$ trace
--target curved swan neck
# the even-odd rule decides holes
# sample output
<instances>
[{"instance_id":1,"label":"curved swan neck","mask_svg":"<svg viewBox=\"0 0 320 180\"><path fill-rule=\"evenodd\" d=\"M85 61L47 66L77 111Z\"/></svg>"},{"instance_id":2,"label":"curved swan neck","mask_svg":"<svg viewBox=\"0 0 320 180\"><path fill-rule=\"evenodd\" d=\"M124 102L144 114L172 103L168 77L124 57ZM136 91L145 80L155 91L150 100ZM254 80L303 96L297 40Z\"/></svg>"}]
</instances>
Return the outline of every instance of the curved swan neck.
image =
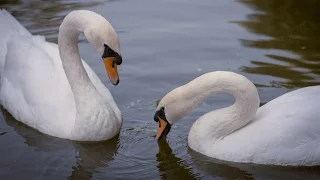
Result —
<instances>
[{"instance_id":1,"label":"curved swan neck","mask_svg":"<svg viewBox=\"0 0 320 180\"><path fill-rule=\"evenodd\" d=\"M63 68L65 72L70 85L75 96L77 95L77 92L81 91L81 89L85 87L89 88L93 86L85 70L83 65L79 54L78 43L78 39L79 35L83 32L85 28L89 23L86 16L84 15L89 14L85 11L75 11L68 14L64 19L60 27L59 32L58 43L59 51L62 62Z\"/></svg>"},{"instance_id":2,"label":"curved swan neck","mask_svg":"<svg viewBox=\"0 0 320 180\"><path fill-rule=\"evenodd\" d=\"M201 102L209 96L219 93L227 93L231 95L235 98L235 103L228 107L212 111L200 117L197 123L196 122L197 126L201 126L201 128L196 127L203 130L207 128L206 134L204 137L208 138L208 136L217 139L222 138L230 134L236 130L242 127L251 121L255 116L256 112L259 107L260 101L258 93L256 88L253 83L243 76L232 72L217 71L217 72L208 73L197 78L186 85L190 90L194 96L194 100L193 104L196 105L200 104Z\"/></svg>"}]
</instances>

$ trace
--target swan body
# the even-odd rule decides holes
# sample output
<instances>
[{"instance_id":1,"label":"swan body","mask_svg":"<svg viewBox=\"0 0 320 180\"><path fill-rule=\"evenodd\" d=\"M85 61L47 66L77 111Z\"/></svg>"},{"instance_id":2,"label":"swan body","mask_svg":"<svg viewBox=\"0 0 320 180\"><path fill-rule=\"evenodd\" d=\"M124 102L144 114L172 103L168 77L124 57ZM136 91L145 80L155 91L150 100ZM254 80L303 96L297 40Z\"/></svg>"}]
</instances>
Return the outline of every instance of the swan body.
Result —
<instances>
[{"instance_id":1,"label":"swan body","mask_svg":"<svg viewBox=\"0 0 320 180\"><path fill-rule=\"evenodd\" d=\"M205 114L198 119L192 126L188 136L188 144L191 149L210 157L217 159L234 162L277 165L288 166L311 166L320 165L320 107L318 104L320 100L320 86L313 86L299 89L285 94L271 101L259 108L260 101L257 90L253 83L243 76L232 72L218 71L205 74L195 79L187 84L177 88L168 93L159 103L156 114L161 114L159 111L163 110L164 115L158 117L172 124L184 116L209 96L218 93L227 93L234 96L235 103L228 107L219 109Z\"/></svg>"},{"instance_id":2,"label":"swan body","mask_svg":"<svg viewBox=\"0 0 320 180\"><path fill-rule=\"evenodd\" d=\"M110 139L118 133L122 124L121 112L114 101L111 94L91 68L80 58L77 44L79 34L84 32L87 38L99 51L103 50L103 42L109 45L115 51L120 54L118 39L114 30L110 24L101 16L93 12L84 10L73 11L66 16L59 29L59 45L45 41L44 36L33 36L12 16L5 10L0 10L0 73L1 77L0 88L0 101L3 107L17 120L45 134L61 138L80 141L97 141Z\"/></svg>"}]
</instances>

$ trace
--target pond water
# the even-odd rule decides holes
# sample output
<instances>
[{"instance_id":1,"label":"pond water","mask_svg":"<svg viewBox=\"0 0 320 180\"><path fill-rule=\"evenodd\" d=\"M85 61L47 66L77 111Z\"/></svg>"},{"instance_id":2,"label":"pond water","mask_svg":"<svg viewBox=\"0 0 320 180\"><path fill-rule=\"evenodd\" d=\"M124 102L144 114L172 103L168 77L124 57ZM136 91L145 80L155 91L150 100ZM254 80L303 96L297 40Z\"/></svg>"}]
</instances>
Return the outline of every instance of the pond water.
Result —
<instances>
[{"instance_id":1,"label":"pond water","mask_svg":"<svg viewBox=\"0 0 320 180\"><path fill-rule=\"evenodd\" d=\"M320 84L320 18L320 1L279 1L275 0L261 1L202 0L203 1L180 0L172 1L168 0L158 1L138 0L48 1L38 2L30 0L0 1L0 7L8 10L33 34L44 35L48 41L57 42L58 28L64 16L69 12L76 9L88 9L101 14L109 20L117 31L120 39L123 63L119 68L120 84L114 88L110 83L99 53L81 36L79 46L82 58L88 63L110 90L123 115L124 121L119 136L107 142L95 143L78 143L51 137L39 133L14 120L9 113L3 110L0 119L0 179L77 179L248 179L320 179L320 168L287 168L220 162L201 155L190 150L187 145L187 136L192 123L200 116L209 111L232 104L234 100L230 96L221 95L209 98L189 115L174 125L165 142L157 143L154 138L158 124L153 121L156 101L172 89L186 83L204 73L217 70L229 70L245 75L258 87L260 97L263 104L289 91L302 87Z\"/></svg>"}]
</instances>

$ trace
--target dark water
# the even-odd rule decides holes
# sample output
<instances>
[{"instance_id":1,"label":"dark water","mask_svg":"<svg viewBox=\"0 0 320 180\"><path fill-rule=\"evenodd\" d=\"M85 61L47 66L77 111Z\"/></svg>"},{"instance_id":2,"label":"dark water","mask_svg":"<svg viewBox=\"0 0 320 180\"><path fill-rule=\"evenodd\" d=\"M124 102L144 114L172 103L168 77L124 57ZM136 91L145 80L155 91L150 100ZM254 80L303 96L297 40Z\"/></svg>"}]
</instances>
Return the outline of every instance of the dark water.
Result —
<instances>
[{"instance_id":1,"label":"dark water","mask_svg":"<svg viewBox=\"0 0 320 180\"><path fill-rule=\"evenodd\" d=\"M286 168L219 162L196 153L187 147L187 136L192 123L203 113L231 104L233 100L231 97L221 96L210 98L187 117L174 125L167 139L168 143L162 141L159 146L154 139L157 126L153 119L155 101L172 89L183 84L204 73L217 70L229 70L245 75L257 85L262 102L265 103L291 90L306 86L320 84L320 33L320 1L315 0L305 1L298 0L243 1L209 0L195 1L187 0L165 1L131 0L81 1L45 1L41 2L28 0L20 1L0 1L0 7L8 10L28 29L34 34L45 35L48 41L56 42L59 24L65 15L73 9L90 9L103 15L111 22L119 34L124 62L120 67L120 84L115 87L110 84L99 55L82 37L79 43L81 55L88 63L111 91L123 114L124 124L118 137L106 142L98 143L77 143L43 135L17 122L5 110L0 120L0 179L155 179L309 179L320 179L320 168Z\"/></svg>"}]
</instances>

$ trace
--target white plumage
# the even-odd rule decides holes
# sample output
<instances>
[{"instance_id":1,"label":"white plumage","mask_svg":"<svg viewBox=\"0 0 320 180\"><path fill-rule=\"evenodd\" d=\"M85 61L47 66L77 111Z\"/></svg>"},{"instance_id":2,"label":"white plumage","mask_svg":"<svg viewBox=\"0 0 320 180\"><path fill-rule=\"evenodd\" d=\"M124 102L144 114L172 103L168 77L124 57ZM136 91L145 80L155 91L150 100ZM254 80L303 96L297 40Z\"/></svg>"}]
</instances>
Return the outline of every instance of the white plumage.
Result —
<instances>
[{"instance_id":1,"label":"white plumage","mask_svg":"<svg viewBox=\"0 0 320 180\"><path fill-rule=\"evenodd\" d=\"M78 37L81 32L87 32L86 36L89 41L99 50L103 49L103 43L106 43L118 53L120 53L118 38L112 26L101 16L93 12L84 10L74 11L67 15L60 27L59 36L59 45L47 42L43 36L33 36L12 16L5 10L0 10L0 71L1 75L0 94L0 101L3 107L16 119L43 133L61 138L83 141L97 141L109 139L113 137L119 132L122 122L121 113L113 99L111 94L94 72L79 56L77 41ZM62 52L60 60L59 48Z\"/></svg>"},{"instance_id":2,"label":"white plumage","mask_svg":"<svg viewBox=\"0 0 320 180\"><path fill-rule=\"evenodd\" d=\"M228 161L245 163L268 164L276 165L309 166L320 165L320 108L319 104L320 100L320 86L315 86L299 89L285 94L271 101L259 108L259 96L256 88L253 83L243 76L232 72L217 71L202 75L194 80L183 86L177 88L168 93L159 103L158 108L164 107L164 111L168 122L172 124L183 117L210 95L223 92L233 95L235 99L235 103L228 107L209 112L200 117L192 126L188 136L188 144L191 149L213 158Z\"/></svg>"}]
</instances>

